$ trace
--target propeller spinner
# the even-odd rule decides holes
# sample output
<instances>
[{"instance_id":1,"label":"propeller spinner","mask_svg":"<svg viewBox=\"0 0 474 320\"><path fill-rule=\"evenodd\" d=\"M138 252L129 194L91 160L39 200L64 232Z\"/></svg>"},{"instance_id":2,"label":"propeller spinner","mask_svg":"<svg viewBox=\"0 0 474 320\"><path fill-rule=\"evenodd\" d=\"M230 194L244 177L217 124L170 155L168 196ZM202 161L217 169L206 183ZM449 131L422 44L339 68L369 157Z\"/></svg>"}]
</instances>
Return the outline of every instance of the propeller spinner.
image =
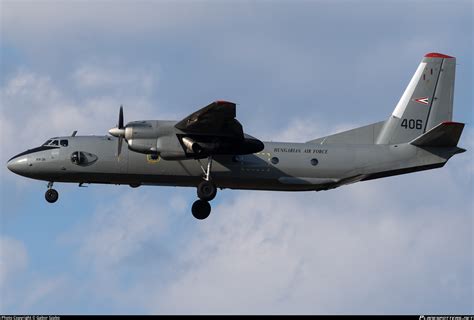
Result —
<instances>
[{"instance_id":1,"label":"propeller spinner","mask_svg":"<svg viewBox=\"0 0 474 320\"><path fill-rule=\"evenodd\" d=\"M123 122L123 106L120 106L119 117L117 127L113 128L108 131L110 135L111 135L118 138L118 144L117 157L120 156L121 151L122 147L122 142L124 138L125 134L125 128Z\"/></svg>"}]
</instances>

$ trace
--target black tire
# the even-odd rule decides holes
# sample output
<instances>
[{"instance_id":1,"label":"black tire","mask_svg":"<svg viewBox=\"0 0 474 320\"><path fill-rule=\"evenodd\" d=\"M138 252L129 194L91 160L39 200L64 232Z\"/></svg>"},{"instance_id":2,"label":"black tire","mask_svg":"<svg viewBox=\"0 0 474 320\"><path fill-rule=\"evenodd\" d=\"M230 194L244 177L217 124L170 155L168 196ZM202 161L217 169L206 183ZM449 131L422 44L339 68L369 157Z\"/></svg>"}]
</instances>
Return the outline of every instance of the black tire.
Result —
<instances>
[{"instance_id":1,"label":"black tire","mask_svg":"<svg viewBox=\"0 0 474 320\"><path fill-rule=\"evenodd\" d=\"M197 195L199 199L206 201L210 201L214 199L217 193L217 189L215 185L212 182L208 181L203 181L198 185L197 190Z\"/></svg>"},{"instance_id":2,"label":"black tire","mask_svg":"<svg viewBox=\"0 0 474 320\"><path fill-rule=\"evenodd\" d=\"M56 202L57 201L59 196L58 192L54 189L48 189L45 194L45 198L47 202L52 203Z\"/></svg>"},{"instance_id":3,"label":"black tire","mask_svg":"<svg viewBox=\"0 0 474 320\"><path fill-rule=\"evenodd\" d=\"M211 209L209 202L202 200L197 200L193 203L192 208L192 213L193 215L196 219L201 220L205 219L210 215Z\"/></svg>"}]
</instances>

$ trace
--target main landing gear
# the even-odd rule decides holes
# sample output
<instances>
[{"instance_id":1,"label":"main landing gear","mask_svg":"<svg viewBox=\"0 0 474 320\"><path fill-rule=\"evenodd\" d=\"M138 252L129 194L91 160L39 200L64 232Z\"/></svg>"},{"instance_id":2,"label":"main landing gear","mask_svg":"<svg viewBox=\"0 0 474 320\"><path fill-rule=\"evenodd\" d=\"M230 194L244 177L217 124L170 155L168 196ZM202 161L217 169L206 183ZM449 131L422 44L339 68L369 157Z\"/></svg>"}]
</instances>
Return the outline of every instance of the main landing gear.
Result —
<instances>
[{"instance_id":1,"label":"main landing gear","mask_svg":"<svg viewBox=\"0 0 474 320\"><path fill-rule=\"evenodd\" d=\"M48 189L45 194L45 198L47 202L52 203L56 202L58 200L59 196L58 192L54 189L52 188L53 184L53 182L49 182L48 185Z\"/></svg>"},{"instance_id":2,"label":"main landing gear","mask_svg":"<svg viewBox=\"0 0 474 320\"><path fill-rule=\"evenodd\" d=\"M199 199L194 202L192 206L192 213L195 218L199 220L201 220L205 219L209 216L211 211L211 207L208 201L203 200Z\"/></svg>"},{"instance_id":3,"label":"main landing gear","mask_svg":"<svg viewBox=\"0 0 474 320\"><path fill-rule=\"evenodd\" d=\"M206 170L201 166L204 173L204 180L197 187L197 195L199 199L194 202L192 206L192 213L195 218L201 220L206 219L210 215L211 209L209 202L215 198L217 191L215 184L211 180L211 176L210 176L212 165L212 156L209 156Z\"/></svg>"}]
</instances>

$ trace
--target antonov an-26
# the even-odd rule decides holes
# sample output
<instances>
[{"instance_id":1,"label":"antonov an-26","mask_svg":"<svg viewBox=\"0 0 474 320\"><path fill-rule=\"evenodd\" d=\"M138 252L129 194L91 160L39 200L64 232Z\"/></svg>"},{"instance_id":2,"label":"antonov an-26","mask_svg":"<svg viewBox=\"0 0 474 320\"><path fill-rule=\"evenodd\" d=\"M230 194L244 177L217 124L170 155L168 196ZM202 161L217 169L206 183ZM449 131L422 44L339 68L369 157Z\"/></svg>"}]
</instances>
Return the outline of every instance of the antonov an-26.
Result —
<instances>
[{"instance_id":1,"label":"antonov an-26","mask_svg":"<svg viewBox=\"0 0 474 320\"><path fill-rule=\"evenodd\" d=\"M452 121L454 86L456 58L434 52L425 55L390 117L386 120L302 143L264 142L245 133L236 118L236 104L225 101L216 101L179 121L148 120L130 122L124 126L123 111L121 106L117 127L109 130L110 136L76 136L76 130L72 135L48 139L42 146L20 153L9 160L7 166L13 172L23 176L48 182L45 198L50 204L58 200L58 192L52 188L54 182L118 184L127 184L133 187L148 185L197 187L197 199L192 206L192 215L198 219L206 219L212 211L209 202L215 197L218 188L290 191L316 191L332 189L347 184L442 167L453 155L466 151L456 146L465 124ZM123 147L123 139L128 147Z\"/></svg>"}]
</instances>

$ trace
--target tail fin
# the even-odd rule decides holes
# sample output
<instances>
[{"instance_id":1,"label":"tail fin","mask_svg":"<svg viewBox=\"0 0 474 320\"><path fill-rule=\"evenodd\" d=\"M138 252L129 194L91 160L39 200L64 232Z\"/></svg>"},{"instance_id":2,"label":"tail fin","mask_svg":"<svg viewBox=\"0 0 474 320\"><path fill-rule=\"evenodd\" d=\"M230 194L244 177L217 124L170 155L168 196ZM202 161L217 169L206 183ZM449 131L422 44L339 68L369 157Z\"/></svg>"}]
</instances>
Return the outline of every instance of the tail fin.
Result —
<instances>
[{"instance_id":1,"label":"tail fin","mask_svg":"<svg viewBox=\"0 0 474 320\"><path fill-rule=\"evenodd\" d=\"M376 144L392 144L409 142L443 122L450 122L452 118L454 85L456 58L438 53L428 53L424 57L402 96L391 116L385 123L380 133L377 138Z\"/></svg>"}]
</instances>

